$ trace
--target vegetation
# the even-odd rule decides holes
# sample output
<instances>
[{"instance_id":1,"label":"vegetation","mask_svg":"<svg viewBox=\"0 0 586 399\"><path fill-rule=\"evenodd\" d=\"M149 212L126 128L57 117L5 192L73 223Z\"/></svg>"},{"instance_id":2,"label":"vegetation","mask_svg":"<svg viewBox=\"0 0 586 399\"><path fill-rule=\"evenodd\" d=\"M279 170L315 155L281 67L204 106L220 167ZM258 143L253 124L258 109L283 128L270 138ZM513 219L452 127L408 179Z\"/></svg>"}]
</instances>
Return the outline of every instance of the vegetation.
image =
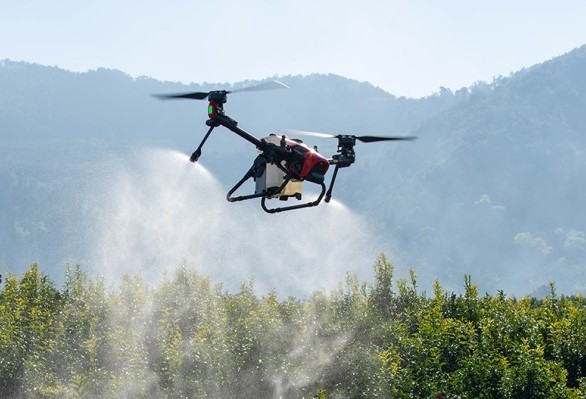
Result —
<instances>
[{"instance_id":1,"label":"vegetation","mask_svg":"<svg viewBox=\"0 0 586 399\"><path fill-rule=\"evenodd\" d=\"M547 297L514 299L502 293L480 296L470 278L465 276L463 293L448 293L436 282L433 295L418 293L416 276L412 273L410 279L393 281L393 266L382 254L374 264L375 282L368 284L350 275L336 291L311 293L306 299L278 299L276 291L261 297L255 294L252 281L242 285L239 291L231 294L194 271L182 267L151 287L138 276L124 276L116 288L108 288L102 279L89 279L79 267L67 271L65 284L61 290L34 263L22 277L6 276L0 288L0 398L118 398L122 397L201 398L235 397L244 398L435 398L586 398L586 301L581 297L557 296L553 283Z\"/></svg>"}]
</instances>

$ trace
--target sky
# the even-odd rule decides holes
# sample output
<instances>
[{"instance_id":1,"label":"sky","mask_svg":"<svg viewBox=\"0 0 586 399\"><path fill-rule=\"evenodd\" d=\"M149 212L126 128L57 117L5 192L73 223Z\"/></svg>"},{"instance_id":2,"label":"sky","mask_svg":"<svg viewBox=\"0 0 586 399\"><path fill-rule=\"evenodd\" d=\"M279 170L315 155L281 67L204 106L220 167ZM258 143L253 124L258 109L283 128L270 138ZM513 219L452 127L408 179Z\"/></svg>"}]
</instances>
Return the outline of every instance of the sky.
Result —
<instances>
[{"instance_id":1,"label":"sky","mask_svg":"<svg viewBox=\"0 0 586 399\"><path fill-rule=\"evenodd\" d=\"M394 95L418 98L437 92L441 86L454 90L513 72L565 53L586 43L586 1L582 0L485 0L407 0L294 0L225 0L221 1L183 0L126 0L0 0L0 59L32 62L81 72L102 67L120 70L134 77L149 76L160 80L203 83L237 82L289 75L306 75L314 73L331 73L370 83Z\"/></svg>"}]
</instances>

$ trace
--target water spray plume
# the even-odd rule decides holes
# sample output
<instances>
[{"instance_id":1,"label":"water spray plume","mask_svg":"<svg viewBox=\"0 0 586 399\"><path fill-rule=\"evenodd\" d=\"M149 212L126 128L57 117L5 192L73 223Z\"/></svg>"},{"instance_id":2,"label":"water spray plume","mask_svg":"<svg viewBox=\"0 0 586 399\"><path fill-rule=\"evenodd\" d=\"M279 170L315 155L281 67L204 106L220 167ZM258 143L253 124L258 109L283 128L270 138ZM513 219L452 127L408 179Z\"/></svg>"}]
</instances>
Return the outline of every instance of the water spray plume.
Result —
<instances>
[{"instance_id":1,"label":"water spray plume","mask_svg":"<svg viewBox=\"0 0 586 399\"><path fill-rule=\"evenodd\" d=\"M345 205L345 204L340 201L336 199L332 198L327 205L333 209L345 210L345 211L350 209Z\"/></svg>"},{"instance_id":2,"label":"water spray plume","mask_svg":"<svg viewBox=\"0 0 586 399\"><path fill-rule=\"evenodd\" d=\"M201 164L199 163L197 163L193 165L197 172L207 179L214 180L215 180L215 178L211 172Z\"/></svg>"},{"instance_id":3,"label":"water spray plume","mask_svg":"<svg viewBox=\"0 0 586 399\"><path fill-rule=\"evenodd\" d=\"M186 154L178 151L172 150L168 150L170 156L174 157L183 161L187 161L189 160L189 156Z\"/></svg>"},{"instance_id":4,"label":"water spray plume","mask_svg":"<svg viewBox=\"0 0 586 399\"><path fill-rule=\"evenodd\" d=\"M205 168L201 163L193 163L189 161L189 155L173 150L167 150L169 157L175 159L179 162L184 165L184 170L194 170L198 173L205 177L210 179L214 179L214 178L210 171ZM163 155L165 151L163 150L159 150L164 152L158 155ZM153 151L154 154L157 154L157 151Z\"/></svg>"},{"instance_id":5,"label":"water spray plume","mask_svg":"<svg viewBox=\"0 0 586 399\"><path fill-rule=\"evenodd\" d=\"M377 235L365 220L336 200L326 207L273 215L264 214L255 203L230 204L225 200L226 190L202 165L186 162L186 154L164 149L148 149L108 162L109 169L92 184L93 189L86 193L87 218L92 228L82 239L91 244L82 258L99 273L114 278L123 273L140 273L147 279L156 280L165 271L185 262L229 288L235 288L254 275L257 290L265 293L274 288L286 295L300 296L319 289L332 289L349 272L364 275L379 252L384 251L377 243Z\"/></svg>"}]
</instances>

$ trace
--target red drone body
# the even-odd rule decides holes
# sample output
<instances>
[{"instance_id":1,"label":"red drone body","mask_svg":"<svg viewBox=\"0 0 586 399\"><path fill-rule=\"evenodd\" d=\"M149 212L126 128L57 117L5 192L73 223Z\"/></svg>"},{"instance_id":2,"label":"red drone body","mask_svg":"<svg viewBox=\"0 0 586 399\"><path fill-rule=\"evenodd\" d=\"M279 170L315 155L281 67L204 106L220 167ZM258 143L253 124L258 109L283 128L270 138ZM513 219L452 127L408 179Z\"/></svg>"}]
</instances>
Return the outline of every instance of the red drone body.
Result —
<instances>
[{"instance_id":1,"label":"red drone body","mask_svg":"<svg viewBox=\"0 0 586 399\"><path fill-rule=\"evenodd\" d=\"M316 148L311 148L298 139L293 139L282 136L284 139L286 147L292 151L302 156L298 162L292 161L290 167L291 171L297 174L300 180L307 180L312 181L319 180L323 181L324 176L328 169L330 164L329 160L325 157L317 152Z\"/></svg>"}]
</instances>

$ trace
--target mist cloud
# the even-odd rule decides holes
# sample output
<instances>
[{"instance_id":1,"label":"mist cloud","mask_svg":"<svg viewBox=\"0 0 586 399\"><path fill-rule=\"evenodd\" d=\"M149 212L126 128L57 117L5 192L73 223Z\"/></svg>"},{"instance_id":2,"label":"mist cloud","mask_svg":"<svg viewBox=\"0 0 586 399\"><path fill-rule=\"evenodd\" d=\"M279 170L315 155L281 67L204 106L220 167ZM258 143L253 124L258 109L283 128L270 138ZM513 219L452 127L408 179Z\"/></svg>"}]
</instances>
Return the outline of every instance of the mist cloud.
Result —
<instances>
[{"instance_id":1,"label":"mist cloud","mask_svg":"<svg viewBox=\"0 0 586 399\"><path fill-rule=\"evenodd\" d=\"M562 228L556 230L556 234L565 235L565 240L563 245L564 249L577 249L586 250L586 233L573 229L566 232Z\"/></svg>"},{"instance_id":2,"label":"mist cloud","mask_svg":"<svg viewBox=\"0 0 586 399\"><path fill-rule=\"evenodd\" d=\"M84 212L91 228L84 233L87 244L84 257L96 272L108 276L139 272L149 279L155 279L165 271L185 262L215 279L233 287L253 276L258 289L264 291L275 288L281 293L295 295L333 286L343 279L346 272L359 274L363 279L369 276L372 263L378 253L385 250L375 231L358 215L339 203L322 204L318 207L272 215L263 212L257 200L232 204L225 200L226 189L202 166L189 164L186 155L163 149L144 149L127 156L114 157L105 162L105 167L85 196Z\"/></svg>"},{"instance_id":3,"label":"mist cloud","mask_svg":"<svg viewBox=\"0 0 586 399\"><path fill-rule=\"evenodd\" d=\"M528 232L517 233L514 238L514 242L519 245L522 245L537 249L544 255L549 255L553 250L553 248L547 244L546 240L542 237L532 234Z\"/></svg>"}]
</instances>

